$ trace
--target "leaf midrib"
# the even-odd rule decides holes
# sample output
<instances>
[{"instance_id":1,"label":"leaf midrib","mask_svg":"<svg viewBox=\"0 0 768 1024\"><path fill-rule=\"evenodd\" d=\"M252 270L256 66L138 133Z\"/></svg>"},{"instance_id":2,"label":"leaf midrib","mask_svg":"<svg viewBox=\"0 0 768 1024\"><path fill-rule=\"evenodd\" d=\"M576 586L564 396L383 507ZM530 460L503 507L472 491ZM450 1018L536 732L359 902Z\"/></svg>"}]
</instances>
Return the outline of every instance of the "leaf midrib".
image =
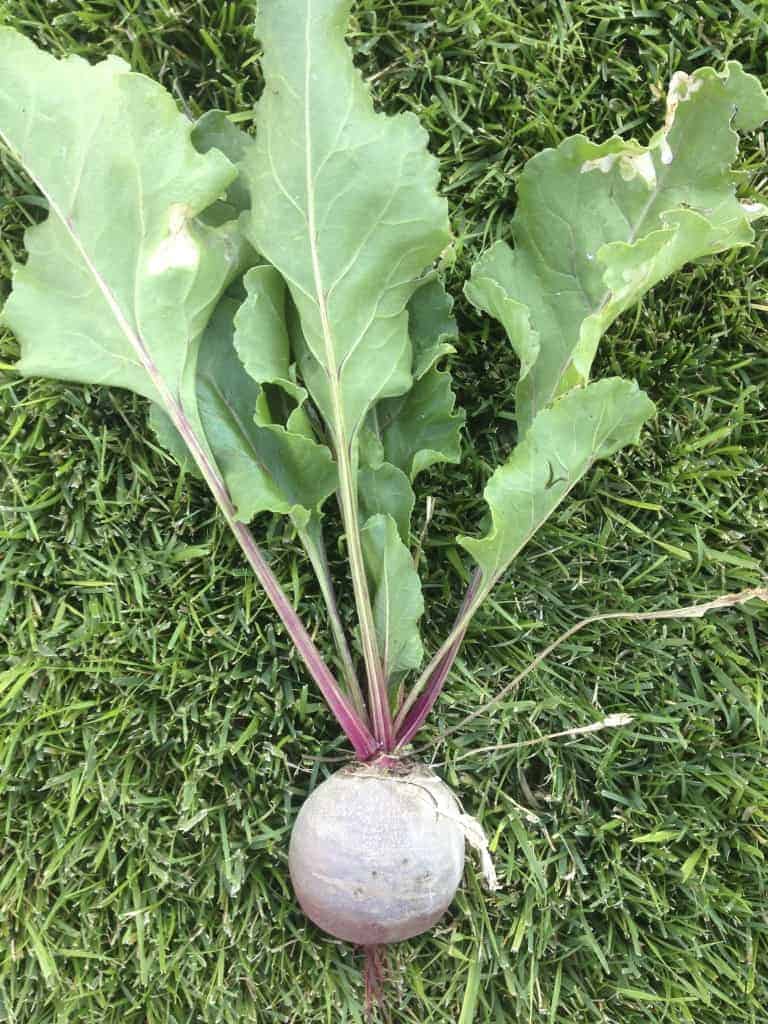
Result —
<instances>
[{"instance_id":1,"label":"leaf midrib","mask_svg":"<svg viewBox=\"0 0 768 1024\"><path fill-rule=\"evenodd\" d=\"M157 389L157 372L150 354L142 338L131 326L121 308L112 290L94 264L78 234L74 228L74 224L71 217L65 216L58 203L10 142L6 134L0 130L0 138L46 199L50 210L63 226L100 291L120 329L139 358L141 365Z\"/></svg>"},{"instance_id":2,"label":"leaf midrib","mask_svg":"<svg viewBox=\"0 0 768 1024\"><path fill-rule=\"evenodd\" d=\"M307 0L307 9L305 23L304 115L305 155L305 183L307 206L307 227L316 299L321 325L330 389L337 446L346 445L343 414L335 349L323 284L317 240L316 211L310 109L311 28L312 20L312 0Z\"/></svg>"}]
</instances>

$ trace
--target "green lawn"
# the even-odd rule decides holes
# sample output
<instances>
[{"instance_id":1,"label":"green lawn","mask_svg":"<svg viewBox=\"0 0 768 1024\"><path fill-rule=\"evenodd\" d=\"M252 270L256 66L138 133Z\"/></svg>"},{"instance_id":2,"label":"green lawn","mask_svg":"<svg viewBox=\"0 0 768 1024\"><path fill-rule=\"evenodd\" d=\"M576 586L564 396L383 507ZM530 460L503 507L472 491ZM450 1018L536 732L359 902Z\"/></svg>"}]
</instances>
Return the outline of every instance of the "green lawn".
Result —
<instances>
[{"instance_id":1,"label":"green lawn","mask_svg":"<svg viewBox=\"0 0 768 1024\"><path fill-rule=\"evenodd\" d=\"M360 955L309 926L293 902L287 877L286 840L300 801L344 747L202 485L183 478L150 438L143 401L127 393L19 378L12 371L17 344L6 332L0 339L0 1021L10 1024L219 1024L361 1021ZM435 758L492 838L503 889L488 898L472 865L450 916L433 934L390 951L392 1021L566 1024L766 1024L768 1017L768 607L754 604L694 622L609 623L578 633L498 708L435 748ZM475 623L424 742L460 721L570 624L596 610L669 608L763 582L768 548L768 231L763 226L755 246L685 271L617 323L602 348L595 372L635 377L661 408L639 447L598 468L536 537ZM736 58L768 84L768 6L764 0L534 2L361 0L349 38L384 110L415 110L430 130L457 239L445 271L457 297L471 260L490 239L507 234L517 174L526 158L578 130L600 140L615 131L645 141L661 120L665 86L673 71ZM166 85L192 113L223 106L246 128L260 87L252 3L205 0L3 0L0 17L58 55L75 51L94 60L114 51ZM462 467L433 473L421 488L415 526L420 529L427 493L438 500L427 538L427 644L438 643L460 599L464 561L449 538L478 524L482 482L515 437L510 417L516 361L498 326L457 300L462 337L454 369L469 436ZM326 629L319 594L289 528L267 520L254 524L283 583L323 642ZM0 217L2 294L26 226L42 212L29 186L4 157ZM456 760L474 748L572 729L615 711L636 717L628 728ZM766 138L745 139L740 161L766 187Z\"/></svg>"}]
</instances>

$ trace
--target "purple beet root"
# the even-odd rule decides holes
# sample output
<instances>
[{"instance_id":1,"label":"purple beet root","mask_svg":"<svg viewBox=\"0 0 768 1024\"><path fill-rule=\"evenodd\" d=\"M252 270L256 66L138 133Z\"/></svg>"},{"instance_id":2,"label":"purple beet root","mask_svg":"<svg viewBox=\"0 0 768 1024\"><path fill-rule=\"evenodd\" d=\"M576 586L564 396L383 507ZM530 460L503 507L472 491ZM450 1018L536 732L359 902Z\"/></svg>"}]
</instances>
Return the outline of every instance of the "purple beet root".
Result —
<instances>
[{"instance_id":1,"label":"purple beet root","mask_svg":"<svg viewBox=\"0 0 768 1024\"><path fill-rule=\"evenodd\" d=\"M463 873L465 837L459 819L461 810L451 789L423 765L392 768L357 764L340 770L320 785L303 804L291 833L289 867L294 890L303 911L314 923L331 935L364 946L376 946L413 937L431 928L445 912L453 898Z\"/></svg>"}]
</instances>

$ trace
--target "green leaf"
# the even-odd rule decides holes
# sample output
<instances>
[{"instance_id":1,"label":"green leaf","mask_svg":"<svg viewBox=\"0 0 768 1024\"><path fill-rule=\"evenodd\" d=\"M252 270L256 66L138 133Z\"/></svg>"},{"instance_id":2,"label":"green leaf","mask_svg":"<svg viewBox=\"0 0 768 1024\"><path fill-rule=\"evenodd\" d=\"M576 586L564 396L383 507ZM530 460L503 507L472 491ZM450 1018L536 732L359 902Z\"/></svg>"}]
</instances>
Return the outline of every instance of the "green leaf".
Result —
<instances>
[{"instance_id":1,"label":"green leaf","mask_svg":"<svg viewBox=\"0 0 768 1024\"><path fill-rule=\"evenodd\" d=\"M435 272L425 277L408 304L409 329L413 345L413 387L404 397L381 400L368 415L365 428L359 434L359 499L361 522L378 513L391 515L396 521L400 536L406 546L410 544L410 520L415 501L411 481L422 469L437 462L458 462L460 449L460 431L464 421L464 414L454 412L455 401L447 371L436 371L435 362L454 351L451 339L456 339L457 329L452 313L452 302Z\"/></svg>"},{"instance_id":2,"label":"green leaf","mask_svg":"<svg viewBox=\"0 0 768 1024\"><path fill-rule=\"evenodd\" d=\"M237 170L217 148L198 154L191 141L192 126L163 89L112 58L92 67L78 57L57 61L11 30L0 30L0 139L44 194L50 212L46 222L27 231L28 262L15 270L14 291L4 309L6 320L21 340L20 372L130 388L162 407L183 436L232 531L306 665L359 756L366 757L378 747L363 718L342 693L253 538L237 519L284 499L288 476L303 470L300 457L273 475L281 489L266 494L267 480L244 481L238 495L240 462L250 426L240 416L241 386L261 387L239 365L230 336L219 337L218 313L201 345L202 334L220 297L250 257L234 220L217 225L202 223L199 216L217 202L236 178ZM297 454L289 424L260 427L266 450L258 459L284 458L286 443ZM228 479L222 478L211 448L217 447ZM298 505L289 507L306 524L310 513ZM237 380L228 377L233 366L239 367ZM209 444L201 421L208 423ZM213 430L209 406L215 406Z\"/></svg>"},{"instance_id":3,"label":"green leaf","mask_svg":"<svg viewBox=\"0 0 768 1024\"><path fill-rule=\"evenodd\" d=\"M199 415L209 444L237 510L237 518L247 522L257 513L265 511L290 515L299 530L305 528L310 516L336 488L336 468L329 449L301 433L293 430L290 416L286 425L271 422L268 405L260 402L263 388L246 371L237 353L259 347L269 348L274 337L286 331L277 307L265 302L260 307L264 314L256 333L241 337L242 322L236 301L225 299L218 306L201 343L196 374ZM266 272L260 280L279 279L273 268L257 268ZM252 301L256 292L252 290L246 302ZM249 327L254 327L254 318L249 317Z\"/></svg>"},{"instance_id":4,"label":"green leaf","mask_svg":"<svg viewBox=\"0 0 768 1024\"><path fill-rule=\"evenodd\" d=\"M396 680L406 672L419 667L423 653L418 624L424 609L420 582L409 551L400 538L396 523L391 516L379 514L370 517L361 533L366 566L373 594L373 609L377 638L383 661L385 678L390 681Z\"/></svg>"},{"instance_id":5,"label":"green leaf","mask_svg":"<svg viewBox=\"0 0 768 1024\"><path fill-rule=\"evenodd\" d=\"M386 459L413 480L417 474L437 463L458 463L460 459L460 438L465 419L463 411L454 412L455 398L451 386L450 374L433 368L425 373L402 398L386 400L377 406L376 411Z\"/></svg>"},{"instance_id":6,"label":"green leaf","mask_svg":"<svg viewBox=\"0 0 768 1024\"><path fill-rule=\"evenodd\" d=\"M344 40L352 0L272 0L260 6L256 29L263 46L264 89L256 110L256 145L243 164L252 192L252 208L246 233L257 250L279 271L287 283L302 329L289 330L300 375L325 423L338 466L338 489L369 689L369 704L374 732L387 747L392 741L392 727L381 657L377 647L377 615L371 597L359 522L357 437L370 408L380 399L405 394L412 382L412 353L406 308L424 273L450 241L446 201L438 196L439 163L427 150L427 134L410 112L393 118L377 113Z\"/></svg>"},{"instance_id":7,"label":"green leaf","mask_svg":"<svg viewBox=\"0 0 768 1024\"><path fill-rule=\"evenodd\" d=\"M455 352L454 343L458 337L458 328L452 313L453 299L447 292L436 272L432 272L424 277L408 303L409 331L413 348L413 376L417 381L444 356Z\"/></svg>"},{"instance_id":8,"label":"green leaf","mask_svg":"<svg viewBox=\"0 0 768 1024\"><path fill-rule=\"evenodd\" d=\"M251 268L242 280L247 294L235 317L235 343L241 362L252 380L260 384L270 384L281 389L292 401L292 407L302 404L306 397L306 391L297 385L291 367L291 345L287 323L286 292L285 283L274 267L266 265Z\"/></svg>"},{"instance_id":9,"label":"green leaf","mask_svg":"<svg viewBox=\"0 0 768 1024\"><path fill-rule=\"evenodd\" d=\"M690 76L678 71L670 82L665 123L646 146L616 137L598 145L579 135L535 156L526 164L518 185L518 206L511 226L515 249L498 242L476 263L465 291L472 302L501 321L521 362L521 377L517 392L517 417L523 434L538 412L569 388L586 382L600 337L614 320L659 281L692 260L751 242L755 236L749 222L768 212L763 204L738 201L735 192L741 176L730 169L738 151L738 131L755 130L768 115L768 99L756 78L745 73L737 62L729 62L722 73L703 67Z\"/></svg>"},{"instance_id":10,"label":"green leaf","mask_svg":"<svg viewBox=\"0 0 768 1024\"><path fill-rule=\"evenodd\" d=\"M301 408L295 407L284 423L275 421L258 378L247 372L238 354L249 356L251 370L266 372L261 381L278 379L281 368L278 355L288 343L283 313L285 287L273 267L257 267L247 275L249 294L242 304L227 296L220 301L201 340L195 370L197 409L202 428L215 461L224 478L239 519L246 522L261 511L290 515L299 530L305 529L311 512L319 508L336 487L336 470L329 448L318 444L301 419L296 430L296 420ZM158 438L184 470L196 472L185 443L168 416L156 405L150 407L150 422Z\"/></svg>"},{"instance_id":11,"label":"green leaf","mask_svg":"<svg viewBox=\"0 0 768 1024\"><path fill-rule=\"evenodd\" d=\"M376 466L364 465L359 469L359 503L361 520L364 522L378 513L390 516L396 523L401 540L407 546L410 541L410 522L415 500L415 496L407 475L395 466L385 461Z\"/></svg>"},{"instance_id":12,"label":"green leaf","mask_svg":"<svg viewBox=\"0 0 768 1024\"><path fill-rule=\"evenodd\" d=\"M410 521L415 501L415 496L408 476L400 469L384 460L384 448L376 430L372 412L368 418L368 425L360 431L359 441L358 500L361 527L370 517L379 513L391 516L396 522L401 539L407 547L410 542Z\"/></svg>"},{"instance_id":13,"label":"green leaf","mask_svg":"<svg viewBox=\"0 0 768 1024\"><path fill-rule=\"evenodd\" d=\"M243 160L253 139L235 127L222 111L213 110L205 113L195 122L190 138L197 151L203 155L212 149L218 149L235 165ZM151 403L149 409L149 424L159 442L172 456L181 469L197 477L201 475L184 441L168 415L156 403ZM240 174L228 187L225 199L218 200L201 213L200 217L206 223L215 226L236 218L240 213L250 208L250 193Z\"/></svg>"},{"instance_id":14,"label":"green leaf","mask_svg":"<svg viewBox=\"0 0 768 1024\"><path fill-rule=\"evenodd\" d=\"M201 153L206 153L213 149L217 149L227 157L234 165L239 166L245 159L254 142L253 138L235 126L222 110L210 110L203 114L195 123L191 137L194 147ZM228 212L226 219L231 219L241 212L250 209L251 199L247 183L240 172L229 186L226 193L226 200L216 204L223 212Z\"/></svg>"},{"instance_id":15,"label":"green leaf","mask_svg":"<svg viewBox=\"0 0 768 1024\"><path fill-rule=\"evenodd\" d=\"M368 423L381 440L384 458L413 480L418 473L437 463L457 463L460 459L460 436L465 420L464 411L454 411L455 401L449 371L437 369L436 362L454 351L451 341L457 338L456 323L452 315L452 300L435 274L431 274L414 294L408 306L409 325L413 346L413 386L405 395L380 401L368 417Z\"/></svg>"},{"instance_id":16,"label":"green leaf","mask_svg":"<svg viewBox=\"0 0 768 1024\"><path fill-rule=\"evenodd\" d=\"M571 391L537 416L525 438L515 449L507 461L492 474L483 494L491 513L491 527L484 538L459 537L458 542L471 554L482 570L486 586L492 585L580 479L587 473L596 460L609 457L626 445L637 443L641 426L654 412L654 405L635 383L616 378L608 378Z\"/></svg>"},{"instance_id":17,"label":"green leaf","mask_svg":"<svg viewBox=\"0 0 768 1024\"><path fill-rule=\"evenodd\" d=\"M48 200L49 218L26 231L27 263L14 269L14 289L4 308L4 318L21 342L20 373L129 388L162 405L166 397L190 395L185 373L188 358L215 305L239 264L241 252L236 229L230 224L215 228L200 224L196 216L218 198L236 177L236 170L218 150L201 156L189 141L192 127L163 89L113 57L93 66L78 58L56 60L10 29L0 29L0 138Z\"/></svg>"},{"instance_id":18,"label":"green leaf","mask_svg":"<svg viewBox=\"0 0 768 1024\"><path fill-rule=\"evenodd\" d=\"M376 113L344 40L351 0L310 0L299 6L286 0L274 0L261 6L256 29L264 47L265 90L257 107L256 145L244 162L254 201L247 236L286 280L299 313L305 347L296 353L304 382L329 425L336 448L350 445L371 405L379 398L403 393L411 383L411 355L406 307L423 271L449 242L446 202L437 195L438 164L426 150L427 134L412 114L389 117Z\"/></svg>"}]
</instances>

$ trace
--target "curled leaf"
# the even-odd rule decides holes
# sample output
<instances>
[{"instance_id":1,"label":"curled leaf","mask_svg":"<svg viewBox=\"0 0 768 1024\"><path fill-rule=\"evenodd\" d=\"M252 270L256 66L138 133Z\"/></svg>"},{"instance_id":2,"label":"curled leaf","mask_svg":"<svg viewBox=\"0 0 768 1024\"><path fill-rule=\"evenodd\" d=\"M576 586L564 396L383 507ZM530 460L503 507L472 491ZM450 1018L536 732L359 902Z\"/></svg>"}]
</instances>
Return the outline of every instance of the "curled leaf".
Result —
<instances>
[{"instance_id":1,"label":"curled leaf","mask_svg":"<svg viewBox=\"0 0 768 1024\"><path fill-rule=\"evenodd\" d=\"M658 282L693 260L753 241L752 220L768 212L762 203L740 202L735 193L741 176L730 169L738 150L738 132L756 129L768 115L768 98L756 78L744 72L738 62L729 62L722 74L705 67L689 75L677 71L670 84L665 123L646 146L617 137L599 145L579 135L537 155L527 162L518 184L519 201L511 226L514 248L500 241L478 259L465 290L469 300L501 321L521 362L516 411L521 434L528 430L538 412L571 387L586 383L600 338L612 322Z\"/></svg>"}]
</instances>

